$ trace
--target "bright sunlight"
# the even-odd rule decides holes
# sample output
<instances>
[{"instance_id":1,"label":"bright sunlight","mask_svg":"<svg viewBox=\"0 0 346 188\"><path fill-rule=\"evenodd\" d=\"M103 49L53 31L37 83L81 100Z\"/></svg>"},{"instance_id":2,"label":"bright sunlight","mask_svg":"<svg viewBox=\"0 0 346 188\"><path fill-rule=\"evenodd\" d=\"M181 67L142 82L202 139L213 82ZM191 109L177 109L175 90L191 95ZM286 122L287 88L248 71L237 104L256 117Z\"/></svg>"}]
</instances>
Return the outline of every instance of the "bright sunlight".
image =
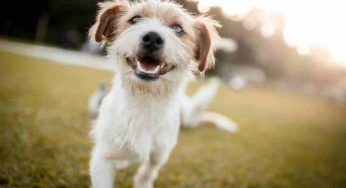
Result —
<instances>
[{"instance_id":1,"label":"bright sunlight","mask_svg":"<svg viewBox=\"0 0 346 188\"><path fill-rule=\"evenodd\" d=\"M255 0L195 0L199 1L198 6L199 11L204 12L209 11L210 7L214 7L218 6L222 8L225 13L235 19L242 20L251 10L256 9L279 14L283 16L285 20L284 37L286 43L297 48L298 52L302 54L308 54L311 48L316 47L327 49L332 57L336 62L346 64L346 25L344 19L346 16L346 2L338 0L322 0L318 1L298 0L263 0L259 1ZM266 37L270 37L275 29L268 24L264 24L262 28L262 34Z\"/></svg>"}]
</instances>

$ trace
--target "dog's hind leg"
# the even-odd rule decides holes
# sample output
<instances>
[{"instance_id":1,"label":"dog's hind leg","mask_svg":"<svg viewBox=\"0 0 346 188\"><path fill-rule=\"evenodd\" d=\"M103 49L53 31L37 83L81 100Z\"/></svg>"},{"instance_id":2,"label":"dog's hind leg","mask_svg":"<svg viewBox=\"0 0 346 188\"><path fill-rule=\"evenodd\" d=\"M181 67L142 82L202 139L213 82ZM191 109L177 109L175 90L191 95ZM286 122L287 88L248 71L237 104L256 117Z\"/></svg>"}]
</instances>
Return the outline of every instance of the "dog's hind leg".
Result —
<instances>
[{"instance_id":1,"label":"dog's hind leg","mask_svg":"<svg viewBox=\"0 0 346 188\"><path fill-rule=\"evenodd\" d=\"M153 188L153 186L154 182L158 175L160 168L165 164L169 157L170 151L171 150L165 150L167 151L162 151L158 153L151 153L149 159L145 160L140 166L139 169L134 178L134 188Z\"/></svg>"},{"instance_id":2,"label":"dog's hind leg","mask_svg":"<svg viewBox=\"0 0 346 188\"><path fill-rule=\"evenodd\" d=\"M216 94L218 86L219 86L219 80L215 79L211 79L208 84L201 86L198 90L194 95L190 97L186 93L182 93L180 99L181 112L182 122L183 126L194 127L200 126L199 125L200 121L196 118L201 112L205 111L207 107Z\"/></svg>"},{"instance_id":3,"label":"dog's hind leg","mask_svg":"<svg viewBox=\"0 0 346 188\"><path fill-rule=\"evenodd\" d=\"M181 97L182 121L183 126L190 127L195 127L199 126L204 123L210 123L214 125L218 128L232 132L236 132L238 128L237 124L228 118L220 114L214 113L215 112L210 112L206 110L208 106L216 94L219 86L220 82L217 78L213 78L206 84L200 87L194 95L190 97L183 93Z\"/></svg>"},{"instance_id":4,"label":"dog's hind leg","mask_svg":"<svg viewBox=\"0 0 346 188\"><path fill-rule=\"evenodd\" d=\"M220 114L214 112L206 111L200 114L198 118L199 124L206 123L208 123L216 126L217 128L231 132L233 132L233 133L238 131L238 125L234 122L228 118Z\"/></svg>"}]
</instances>

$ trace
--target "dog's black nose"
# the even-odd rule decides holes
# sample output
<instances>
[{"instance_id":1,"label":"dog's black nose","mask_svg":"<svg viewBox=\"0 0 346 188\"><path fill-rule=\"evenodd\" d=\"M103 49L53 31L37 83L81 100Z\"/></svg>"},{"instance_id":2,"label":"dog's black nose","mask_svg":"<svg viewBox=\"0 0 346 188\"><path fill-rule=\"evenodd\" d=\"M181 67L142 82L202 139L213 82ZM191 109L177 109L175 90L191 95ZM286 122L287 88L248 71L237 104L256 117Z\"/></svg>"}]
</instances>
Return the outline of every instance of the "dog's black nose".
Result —
<instances>
[{"instance_id":1,"label":"dog's black nose","mask_svg":"<svg viewBox=\"0 0 346 188\"><path fill-rule=\"evenodd\" d=\"M155 52L163 48L164 44L164 40L158 33L154 32L150 31L152 32L149 32L142 37L142 44L145 50L147 50L149 52Z\"/></svg>"}]
</instances>

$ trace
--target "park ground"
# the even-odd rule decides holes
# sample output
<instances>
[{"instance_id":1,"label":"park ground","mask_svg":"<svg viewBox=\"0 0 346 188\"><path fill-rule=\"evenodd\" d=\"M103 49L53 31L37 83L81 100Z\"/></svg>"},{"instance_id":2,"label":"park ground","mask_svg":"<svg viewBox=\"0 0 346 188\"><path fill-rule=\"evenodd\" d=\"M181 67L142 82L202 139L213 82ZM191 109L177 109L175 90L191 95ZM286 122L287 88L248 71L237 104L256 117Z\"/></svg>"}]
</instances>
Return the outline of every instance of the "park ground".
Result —
<instances>
[{"instance_id":1,"label":"park ground","mask_svg":"<svg viewBox=\"0 0 346 188\"><path fill-rule=\"evenodd\" d=\"M210 109L230 117L240 125L240 132L233 134L206 126L195 129L182 129L179 138L179 142L167 164L163 168L156 183L156 187L208 187L212 188L225 187L294 187L329 188L346 187L346 108L334 105L327 101L313 96L305 96L292 92L281 92L268 88L250 88L235 92L222 85ZM42 60L0 51L0 187L89 187L90 183L88 169L88 164L92 142L89 135L90 127L87 111L87 101L89 96L101 81L109 81L112 77L112 73L93 69L55 64ZM116 179L117 187L130 187L137 165L119 173ZM203 81L192 84L189 93L193 92Z\"/></svg>"}]
</instances>

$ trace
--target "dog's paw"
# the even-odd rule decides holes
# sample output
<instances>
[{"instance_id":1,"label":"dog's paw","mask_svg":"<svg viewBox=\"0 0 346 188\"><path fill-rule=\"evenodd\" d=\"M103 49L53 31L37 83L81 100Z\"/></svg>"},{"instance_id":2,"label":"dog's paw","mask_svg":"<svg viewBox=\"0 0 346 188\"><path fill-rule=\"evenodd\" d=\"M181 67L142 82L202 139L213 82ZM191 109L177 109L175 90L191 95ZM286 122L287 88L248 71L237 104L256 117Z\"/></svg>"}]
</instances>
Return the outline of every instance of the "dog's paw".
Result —
<instances>
[{"instance_id":1,"label":"dog's paw","mask_svg":"<svg viewBox=\"0 0 346 188\"><path fill-rule=\"evenodd\" d=\"M132 187L137 188L154 188L153 183L154 182L146 181L135 181L134 184L134 186Z\"/></svg>"},{"instance_id":2,"label":"dog's paw","mask_svg":"<svg viewBox=\"0 0 346 188\"><path fill-rule=\"evenodd\" d=\"M224 119L221 124L221 122L220 122L217 124L217 128L225 130L232 133L235 133L239 131L238 125L234 122L232 122L232 121L228 119Z\"/></svg>"},{"instance_id":3,"label":"dog's paw","mask_svg":"<svg viewBox=\"0 0 346 188\"><path fill-rule=\"evenodd\" d=\"M134 186L132 187L137 188L153 188L154 186L153 187L154 182L153 178L149 176L146 174L136 174L134 178Z\"/></svg>"},{"instance_id":4,"label":"dog's paw","mask_svg":"<svg viewBox=\"0 0 346 188\"><path fill-rule=\"evenodd\" d=\"M229 132L234 133L238 132L238 128L239 130L237 123L233 122L232 120L225 116L217 113L211 112L204 112L201 117L201 121L212 123L218 128Z\"/></svg>"}]
</instances>

